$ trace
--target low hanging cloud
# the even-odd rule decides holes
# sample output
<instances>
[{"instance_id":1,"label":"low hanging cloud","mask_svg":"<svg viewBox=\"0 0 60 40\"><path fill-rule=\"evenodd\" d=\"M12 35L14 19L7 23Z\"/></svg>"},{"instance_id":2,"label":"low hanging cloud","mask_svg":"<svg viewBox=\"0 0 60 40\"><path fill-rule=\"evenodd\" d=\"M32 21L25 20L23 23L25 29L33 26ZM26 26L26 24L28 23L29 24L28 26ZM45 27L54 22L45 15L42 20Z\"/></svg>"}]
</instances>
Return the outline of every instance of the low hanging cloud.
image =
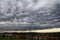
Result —
<instances>
[{"instance_id":1,"label":"low hanging cloud","mask_svg":"<svg viewBox=\"0 0 60 40\"><path fill-rule=\"evenodd\" d=\"M60 3L57 2L60 0L0 0L0 25L4 24L4 26L14 26L15 24L16 28L18 26L34 26L45 27L49 27L47 28L51 27L55 27L56 26L57 27L58 26L59 28L60 24L59 26L60 22L60 14L59 16L60 12L59 9L60 11ZM57 4L58 4L58 5L57 6Z\"/></svg>"}]
</instances>

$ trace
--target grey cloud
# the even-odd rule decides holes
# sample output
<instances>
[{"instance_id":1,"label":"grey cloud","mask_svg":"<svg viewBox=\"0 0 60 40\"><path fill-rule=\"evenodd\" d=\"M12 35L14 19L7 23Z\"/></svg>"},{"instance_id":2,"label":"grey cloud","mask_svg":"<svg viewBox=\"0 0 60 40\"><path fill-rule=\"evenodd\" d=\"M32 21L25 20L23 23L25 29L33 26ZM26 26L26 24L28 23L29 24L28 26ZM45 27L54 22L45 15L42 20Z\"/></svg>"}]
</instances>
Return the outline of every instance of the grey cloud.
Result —
<instances>
[{"instance_id":1,"label":"grey cloud","mask_svg":"<svg viewBox=\"0 0 60 40\"><path fill-rule=\"evenodd\" d=\"M44 0L5 0L6 1L2 0L0 1L0 22L5 22L7 21L13 23L13 22L19 22L19 23L22 23L22 25L25 25L26 28L26 25L25 24L27 23L27 24L29 24L28 26L30 27L30 24L31 26L39 26L39 27L43 27L43 28L48 27L49 28L49 27L55 27L56 25L59 26L60 23L60 11L59 10L60 10L60 4L55 3L57 0L45 0L45 1ZM16 17L17 20L16 21L14 21ZM17 24L18 24L18 23ZM24 23L25 23L25 24Z\"/></svg>"}]
</instances>

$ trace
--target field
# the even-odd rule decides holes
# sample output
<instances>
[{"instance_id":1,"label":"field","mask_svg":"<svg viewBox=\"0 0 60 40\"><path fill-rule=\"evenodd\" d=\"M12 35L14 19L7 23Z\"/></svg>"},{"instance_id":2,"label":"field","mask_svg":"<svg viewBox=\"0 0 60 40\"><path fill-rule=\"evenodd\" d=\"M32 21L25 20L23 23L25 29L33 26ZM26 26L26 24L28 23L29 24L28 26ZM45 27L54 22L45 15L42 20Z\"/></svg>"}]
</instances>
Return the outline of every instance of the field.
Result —
<instances>
[{"instance_id":1,"label":"field","mask_svg":"<svg viewBox=\"0 0 60 40\"><path fill-rule=\"evenodd\" d=\"M60 33L0 33L0 40L60 40Z\"/></svg>"},{"instance_id":2,"label":"field","mask_svg":"<svg viewBox=\"0 0 60 40\"><path fill-rule=\"evenodd\" d=\"M4 38L0 37L0 40L51 40L49 39L21 39L9 38Z\"/></svg>"}]
</instances>

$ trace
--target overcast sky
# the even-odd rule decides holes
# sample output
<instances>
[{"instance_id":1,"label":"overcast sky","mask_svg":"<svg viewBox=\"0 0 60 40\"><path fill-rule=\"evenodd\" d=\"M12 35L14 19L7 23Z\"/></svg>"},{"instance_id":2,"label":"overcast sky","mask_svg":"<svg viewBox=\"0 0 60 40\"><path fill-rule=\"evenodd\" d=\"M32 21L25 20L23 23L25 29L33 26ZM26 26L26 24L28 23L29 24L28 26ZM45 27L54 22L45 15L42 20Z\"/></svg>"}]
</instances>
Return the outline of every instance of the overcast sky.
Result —
<instances>
[{"instance_id":1,"label":"overcast sky","mask_svg":"<svg viewBox=\"0 0 60 40\"><path fill-rule=\"evenodd\" d=\"M10 27L11 25L11 27L15 25L17 27L18 26L22 27L20 26L34 26L45 27L49 27L47 28L52 27L60 27L60 10L59 12L60 8L60 2L59 4L60 0L0 0L0 27L5 27L6 26Z\"/></svg>"}]
</instances>

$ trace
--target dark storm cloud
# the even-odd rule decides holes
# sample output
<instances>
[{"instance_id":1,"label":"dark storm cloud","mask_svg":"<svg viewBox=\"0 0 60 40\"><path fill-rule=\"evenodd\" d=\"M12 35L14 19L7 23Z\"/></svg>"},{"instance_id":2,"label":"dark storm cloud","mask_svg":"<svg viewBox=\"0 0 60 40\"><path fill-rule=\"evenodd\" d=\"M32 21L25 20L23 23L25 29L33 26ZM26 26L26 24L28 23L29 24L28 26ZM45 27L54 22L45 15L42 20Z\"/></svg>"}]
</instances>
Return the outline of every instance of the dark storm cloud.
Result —
<instances>
[{"instance_id":1,"label":"dark storm cloud","mask_svg":"<svg viewBox=\"0 0 60 40\"><path fill-rule=\"evenodd\" d=\"M10 27L10 25L13 25L14 26L15 23L16 25L15 24L16 27L21 26L19 27L23 26L27 27L25 26L37 26L41 28L42 26L42 28L46 28L49 27L47 28L53 27L57 27L58 26L59 28L60 24L60 10L59 12L60 8L60 3L57 2L60 0L56 1L58 0L0 0L0 26L1 24L1 23L5 25L5 26ZM4 23L5 23L6 24L4 24ZM19 24L21 25L18 25ZM13 28L14 27L12 27L12 28Z\"/></svg>"}]
</instances>

